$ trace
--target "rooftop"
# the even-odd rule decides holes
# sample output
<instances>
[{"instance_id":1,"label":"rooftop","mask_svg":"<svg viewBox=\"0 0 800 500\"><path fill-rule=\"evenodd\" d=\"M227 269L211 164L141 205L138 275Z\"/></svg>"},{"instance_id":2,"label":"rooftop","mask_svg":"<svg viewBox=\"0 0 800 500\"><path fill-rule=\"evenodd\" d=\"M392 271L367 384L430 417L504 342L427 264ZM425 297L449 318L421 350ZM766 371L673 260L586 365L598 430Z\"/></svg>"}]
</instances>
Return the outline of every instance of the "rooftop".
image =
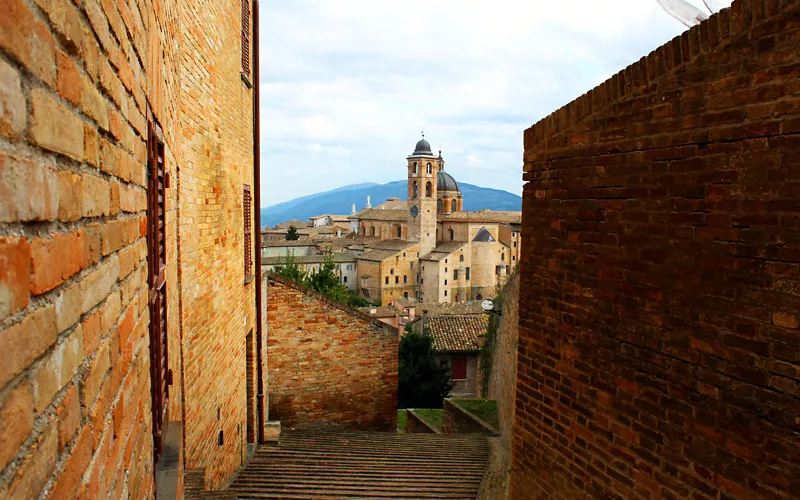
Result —
<instances>
[{"instance_id":1,"label":"rooftop","mask_svg":"<svg viewBox=\"0 0 800 500\"><path fill-rule=\"evenodd\" d=\"M447 214L439 214L438 221L449 222L447 221L460 222L462 221L479 223L486 222L494 223L517 224L521 223L522 211L496 211L486 209L478 211L460 211Z\"/></svg>"},{"instance_id":2,"label":"rooftop","mask_svg":"<svg viewBox=\"0 0 800 500\"><path fill-rule=\"evenodd\" d=\"M434 350L441 352L476 352L480 350L477 344L477 337L486 333L488 322L488 316L483 313L478 314L450 315L428 315L426 325L430 330L434 340L433 344Z\"/></svg>"},{"instance_id":3,"label":"rooftop","mask_svg":"<svg viewBox=\"0 0 800 500\"><path fill-rule=\"evenodd\" d=\"M377 220L384 221L392 221L405 222L408 218L408 211L404 209L391 209L372 208L368 209L365 209L359 212L354 216L349 217L355 219Z\"/></svg>"},{"instance_id":4,"label":"rooftop","mask_svg":"<svg viewBox=\"0 0 800 500\"><path fill-rule=\"evenodd\" d=\"M420 260L438 261L445 258L454 252L462 248L467 243L462 241L446 241L448 242L443 242L438 245L429 253L421 257Z\"/></svg>"},{"instance_id":5,"label":"rooftop","mask_svg":"<svg viewBox=\"0 0 800 500\"><path fill-rule=\"evenodd\" d=\"M293 261L299 264L308 264L323 263L328 256L321 254L316 255L294 256ZM342 252L338 253L335 253L329 256L335 263L356 262L356 257L354 254L346 252ZM287 257L283 256L272 256L268 257L262 257L261 260L262 265L279 265L285 263Z\"/></svg>"},{"instance_id":6,"label":"rooftop","mask_svg":"<svg viewBox=\"0 0 800 500\"><path fill-rule=\"evenodd\" d=\"M399 252L395 250L375 249L373 250L368 250L358 257L358 260L374 261L381 262L386 259L395 255Z\"/></svg>"}]
</instances>

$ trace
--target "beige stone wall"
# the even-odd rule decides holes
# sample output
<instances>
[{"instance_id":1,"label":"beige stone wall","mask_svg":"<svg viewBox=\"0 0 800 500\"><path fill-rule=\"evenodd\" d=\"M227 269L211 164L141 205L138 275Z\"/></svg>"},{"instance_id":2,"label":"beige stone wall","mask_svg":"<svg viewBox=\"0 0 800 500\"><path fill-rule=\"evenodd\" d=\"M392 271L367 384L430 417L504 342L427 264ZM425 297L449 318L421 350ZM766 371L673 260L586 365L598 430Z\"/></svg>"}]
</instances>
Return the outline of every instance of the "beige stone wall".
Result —
<instances>
[{"instance_id":1,"label":"beige stone wall","mask_svg":"<svg viewBox=\"0 0 800 500\"><path fill-rule=\"evenodd\" d=\"M381 263L375 261L357 260L357 269L358 276L357 280L358 295L363 298L373 303L378 300L382 300L381 284L383 281Z\"/></svg>"},{"instance_id":2,"label":"beige stone wall","mask_svg":"<svg viewBox=\"0 0 800 500\"><path fill-rule=\"evenodd\" d=\"M415 298L417 289L416 280L416 274L418 266L417 261L419 253L419 245L414 245L382 262L380 267L382 279L380 280L382 305L387 306L395 299L400 298Z\"/></svg>"},{"instance_id":3,"label":"beige stone wall","mask_svg":"<svg viewBox=\"0 0 800 500\"><path fill-rule=\"evenodd\" d=\"M164 129L167 167L172 176L179 158L177 125L176 16L170 3L154 6L137 2L79 2L6 0L0 15L0 348L5 356L0 366L0 498L153 497L154 471L149 366L147 265L145 236L147 171L146 167L147 101ZM175 254L175 189L167 190L167 258ZM169 418L180 414L180 389L173 387ZM168 293L170 326L177 322L176 295ZM167 283L175 282L175 265L167 268ZM170 366L179 361L172 352Z\"/></svg>"},{"instance_id":4,"label":"beige stone wall","mask_svg":"<svg viewBox=\"0 0 800 500\"><path fill-rule=\"evenodd\" d=\"M206 488L218 488L229 480L242 462L246 446L246 336L255 329L255 281L246 282L243 264L243 184L253 186L252 128L253 92L241 77L241 2L180 0L181 30L181 72L186 84L182 85L181 118L183 130L181 171L179 175L181 220L180 225L184 351L186 416L186 468L204 468ZM218 446L218 434L224 432L224 445ZM209 27L213 27L213 36L209 36Z\"/></svg>"}]
</instances>

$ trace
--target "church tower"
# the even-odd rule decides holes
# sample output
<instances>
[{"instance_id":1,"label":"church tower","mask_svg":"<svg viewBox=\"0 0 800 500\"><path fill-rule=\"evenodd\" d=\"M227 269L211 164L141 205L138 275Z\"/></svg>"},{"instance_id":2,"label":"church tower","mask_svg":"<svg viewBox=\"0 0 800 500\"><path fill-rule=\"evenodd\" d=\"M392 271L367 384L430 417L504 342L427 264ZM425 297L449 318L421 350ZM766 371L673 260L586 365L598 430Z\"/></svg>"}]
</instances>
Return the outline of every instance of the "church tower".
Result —
<instances>
[{"instance_id":1,"label":"church tower","mask_svg":"<svg viewBox=\"0 0 800 500\"><path fill-rule=\"evenodd\" d=\"M424 138L417 142L414 152L407 157L408 167L408 181L409 231L408 236L410 241L420 241L420 255L425 255L434 249L436 244L437 204L437 175L443 163L441 156L437 157L432 153L430 145Z\"/></svg>"}]
</instances>

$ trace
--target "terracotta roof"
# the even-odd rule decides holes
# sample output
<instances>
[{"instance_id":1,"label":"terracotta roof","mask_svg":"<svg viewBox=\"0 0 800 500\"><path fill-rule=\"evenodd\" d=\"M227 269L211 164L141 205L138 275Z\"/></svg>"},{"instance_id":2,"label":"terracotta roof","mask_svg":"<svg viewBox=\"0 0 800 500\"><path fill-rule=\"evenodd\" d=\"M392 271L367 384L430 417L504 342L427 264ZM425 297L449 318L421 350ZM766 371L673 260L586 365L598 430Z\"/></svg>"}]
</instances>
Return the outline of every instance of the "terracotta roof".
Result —
<instances>
[{"instance_id":1,"label":"terracotta roof","mask_svg":"<svg viewBox=\"0 0 800 500\"><path fill-rule=\"evenodd\" d=\"M393 317L397 313L395 309L391 307L386 306L384 307L361 307L357 309L364 313L368 314L373 317Z\"/></svg>"},{"instance_id":2,"label":"terracotta roof","mask_svg":"<svg viewBox=\"0 0 800 500\"><path fill-rule=\"evenodd\" d=\"M370 250L364 253L358 257L358 260L376 261L380 262L397 254L399 252L396 250L390 250L376 249L374 250Z\"/></svg>"},{"instance_id":3,"label":"terracotta roof","mask_svg":"<svg viewBox=\"0 0 800 500\"><path fill-rule=\"evenodd\" d=\"M416 304L419 316L425 311L430 315L438 316L445 315L483 314L483 310L481 306L481 301L467 301L469 302L451 303L422 303Z\"/></svg>"},{"instance_id":4,"label":"terracotta roof","mask_svg":"<svg viewBox=\"0 0 800 500\"><path fill-rule=\"evenodd\" d=\"M305 264L322 263L325 261L326 255L320 254L318 255L314 255L294 256L294 262ZM341 252L330 255L335 263L352 262L356 262L356 257L353 253ZM272 256L268 257L262 257L261 261L262 265L277 265L284 264L286 260L286 256Z\"/></svg>"},{"instance_id":5,"label":"terracotta roof","mask_svg":"<svg viewBox=\"0 0 800 500\"><path fill-rule=\"evenodd\" d=\"M271 241L262 241L262 247L312 247L317 246L315 242L309 239L303 240L293 240Z\"/></svg>"},{"instance_id":6,"label":"terracotta roof","mask_svg":"<svg viewBox=\"0 0 800 500\"><path fill-rule=\"evenodd\" d=\"M454 212L449 214L442 214L438 216L438 220L443 221L460 221L480 223L484 222L495 223L504 223L509 224L514 223L521 224L522 211L495 211L483 209L485 210L471 212L465 211Z\"/></svg>"},{"instance_id":7,"label":"terracotta roof","mask_svg":"<svg viewBox=\"0 0 800 500\"><path fill-rule=\"evenodd\" d=\"M485 335L488 324L488 315L483 314L459 315L429 315L427 319L427 326L434 338L433 349L440 352L477 352L481 350L477 345L476 340L479 335Z\"/></svg>"},{"instance_id":8,"label":"terracotta roof","mask_svg":"<svg viewBox=\"0 0 800 500\"><path fill-rule=\"evenodd\" d=\"M408 220L408 212L404 209L380 209L372 208L363 210L354 216L349 217L354 219L365 220L393 221L404 222Z\"/></svg>"},{"instance_id":9,"label":"terracotta roof","mask_svg":"<svg viewBox=\"0 0 800 500\"><path fill-rule=\"evenodd\" d=\"M454 252L466 245L466 242L452 241L442 242L429 253L421 257L420 260L439 261L445 258Z\"/></svg>"},{"instance_id":10,"label":"terracotta roof","mask_svg":"<svg viewBox=\"0 0 800 500\"><path fill-rule=\"evenodd\" d=\"M400 251L408 248L417 244L417 242L410 241L401 239L388 239L369 243L367 246L372 249L395 250Z\"/></svg>"}]
</instances>

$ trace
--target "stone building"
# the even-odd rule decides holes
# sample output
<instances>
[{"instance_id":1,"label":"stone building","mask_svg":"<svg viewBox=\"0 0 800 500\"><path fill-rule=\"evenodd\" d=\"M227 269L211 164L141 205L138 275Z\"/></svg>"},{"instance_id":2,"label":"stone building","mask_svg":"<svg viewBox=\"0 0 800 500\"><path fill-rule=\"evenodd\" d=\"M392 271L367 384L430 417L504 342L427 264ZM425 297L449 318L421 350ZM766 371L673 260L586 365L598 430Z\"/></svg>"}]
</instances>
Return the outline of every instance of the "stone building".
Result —
<instances>
[{"instance_id":1,"label":"stone building","mask_svg":"<svg viewBox=\"0 0 800 500\"><path fill-rule=\"evenodd\" d=\"M42 1L6 0L0 15L0 349L6 354L0 369L0 498L131 497L182 496L183 473L196 472L205 488L217 489L230 480L246 456L247 444L259 440L264 378L258 259L251 229L258 226L259 185L257 132L257 4L249 2L166 0L159 2Z\"/></svg>"},{"instance_id":2,"label":"stone building","mask_svg":"<svg viewBox=\"0 0 800 500\"><path fill-rule=\"evenodd\" d=\"M518 264L521 248L520 230L521 212L503 212L484 210L473 212L463 211L463 196L455 179L443 169L445 163L440 151L438 156L434 155L427 140L423 138L416 145L412 154L407 157L408 201L392 199L381 205L367 208L350 216L352 230L361 238L374 238L380 240L403 240L418 243L419 249L413 265L412 284L400 293L397 289L384 293L383 287L395 285L394 280L376 280L376 264L366 265L363 271L359 260L359 290L364 297L370 300L380 297L384 306L396 298L412 298L422 302L458 302L493 297L508 272ZM384 252L373 252L367 257L374 263L381 259L395 259L397 255Z\"/></svg>"},{"instance_id":3,"label":"stone building","mask_svg":"<svg viewBox=\"0 0 800 500\"><path fill-rule=\"evenodd\" d=\"M297 255L292 257L293 260L302 271L308 274L319 271L323 266L327 259L331 259L335 266L334 271L337 275L348 292L356 294L357 288L357 257L353 254L345 252L326 254L320 253L305 255ZM274 272L276 267L286 264L287 260L286 254L277 256L262 257L262 270L265 272Z\"/></svg>"}]
</instances>

